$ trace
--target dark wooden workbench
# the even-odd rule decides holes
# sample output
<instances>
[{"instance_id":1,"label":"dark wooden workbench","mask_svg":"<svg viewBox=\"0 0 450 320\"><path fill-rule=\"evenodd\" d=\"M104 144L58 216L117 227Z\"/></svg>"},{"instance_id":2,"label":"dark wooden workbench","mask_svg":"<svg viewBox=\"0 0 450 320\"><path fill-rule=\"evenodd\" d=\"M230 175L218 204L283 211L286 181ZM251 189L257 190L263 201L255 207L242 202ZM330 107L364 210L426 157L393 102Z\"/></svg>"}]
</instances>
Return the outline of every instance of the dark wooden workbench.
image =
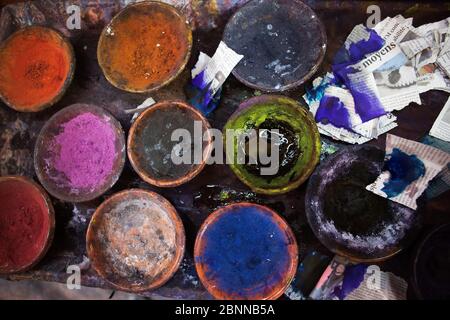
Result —
<instances>
[{"instance_id":1,"label":"dark wooden workbench","mask_svg":"<svg viewBox=\"0 0 450 320\"><path fill-rule=\"evenodd\" d=\"M160 189L152 187L140 180L128 162L119 181L106 195L90 202L76 205L52 199L56 210L56 233L52 247L44 259L30 272L8 277L12 279L34 279L65 282L68 276L66 269L68 265L82 263L85 252L85 232L93 211L104 199L117 191L132 187L139 187L157 191L173 203L182 217L187 232L187 244L185 258L179 271L166 285L155 291L144 294L150 297L201 299L210 297L199 282L193 264L192 257L195 234L201 223L213 209L228 202L246 200L265 204L273 208L287 219L296 234L300 249L300 262L308 250L315 248L327 252L313 235L305 219L304 202L305 185L285 195L268 197L254 195L238 180L227 166L220 165L207 166L201 174L188 184L173 189ZM3 7L0 19L0 41L21 26L32 23L52 26L68 36L76 51L77 66L74 80L63 99L49 110L35 114L17 113L0 102L0 175L20 174L35 178L32 157L35 140L42 126L48 118L63 107L79 102L96 104L112 112L121 122L126 131L130 125L130 117L122 110L134 108L149 95L126 93L112 87L104 78L97 63L96 54L98 36L103 26L123 5L125 1L101 1L101 5L85 0L71 1L81 6L83 18L81 30L70 31L66 29L67 14L64 5L67 1L38 0L32 2L12 4ZM172 85L150 95L156 100L175 98L184 99L183 87L189 77L190 70L197 59L199 50L212 54L220 41L224 24L228 17L246 0L215 1L210 0L174 0L170 2L174 3L186 13L195 29L193 54L190 63L183 74ZM365 22L368 17L365 10L372 1L306 1L321 18L326 28L328 39L327 56L317 76L328 70L332 58L354 25ZM417 141L427 133L447 99L447 93L434 91L422 95L422 106L412 105L397 113L399 126L391 133ZM450 16L449 6L444 3L425 2L379 1L382 18L399 14L414 17L414 25L436 21ZM255 91L244 87L231 76L224 86L221 105L209 118L212 126L220 129L242 100L255 95ZM450 222L448 192L427 203L424 231L432 225ZM383 268L393 271L408 280L413 246L407 250L383 264ZM90 267L82 271L82 284L88 286L109 287ZM304 88L300 88L286 94L299 100L304 92ZM372 143L384 147L384 135ZM231 196L224 200L226 194Z\"/></svg>"}]
</instances>

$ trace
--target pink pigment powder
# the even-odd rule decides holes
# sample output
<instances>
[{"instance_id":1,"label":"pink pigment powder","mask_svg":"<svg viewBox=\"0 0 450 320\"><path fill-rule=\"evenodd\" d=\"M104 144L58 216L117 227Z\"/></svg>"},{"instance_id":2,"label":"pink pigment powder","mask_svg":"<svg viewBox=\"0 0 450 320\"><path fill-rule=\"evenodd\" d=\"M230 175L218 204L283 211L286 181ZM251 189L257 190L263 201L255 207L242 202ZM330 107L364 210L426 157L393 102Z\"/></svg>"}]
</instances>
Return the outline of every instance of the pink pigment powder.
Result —
<instances>
[{"instance_id":1,"label":"pink pigment powder","mask_svg":"<svg viewBox=\"0 0 450 320\"><path fill-rule=\"evenodd\" d=\"M106 119L91 113L87 112L79 115L62 125L63 131L54 138L55 145L58 151L54 163L54 168L64 174L70 183L70 187L77 189L93 189L103 184L108 176L112 171L117 154L115 149L116 135L113 127Z\"/></svg>"}]
</instances>

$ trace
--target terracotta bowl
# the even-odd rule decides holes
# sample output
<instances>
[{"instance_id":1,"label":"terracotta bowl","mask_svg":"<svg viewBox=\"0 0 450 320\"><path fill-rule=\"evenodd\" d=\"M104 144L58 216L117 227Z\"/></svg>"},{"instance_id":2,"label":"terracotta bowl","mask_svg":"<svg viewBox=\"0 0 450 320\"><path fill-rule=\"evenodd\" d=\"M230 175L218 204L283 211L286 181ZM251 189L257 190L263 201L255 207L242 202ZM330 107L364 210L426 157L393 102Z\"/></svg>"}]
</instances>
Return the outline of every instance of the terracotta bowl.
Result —
<instances>
[{"instance_id":1,"label":"terracotta bowl","mask_svg":"<svg viewBox=\"0 0 450 320\"><path fill-rule=\"evenodd\" d=\"M295 88L304 83L317 71L325 56L327 39L324 26L315 12L303 2L298 0L252 0L239 9L229 20L224 31L223 40L226 44L244 57L232 72L239 81L249 87L268 92L280 92Z\"/></svg>"},{"instance_id":2,"label":"terracotta bowl","mask_svg":"<svg viewBox=\"0 0 450 320\"><path fill-rule=\"evenodd\" d=\"M123 169L125 161L125 135L119 122L108 112L102 108L93 105L81 104L74 104L63 109L52 116L43 127L37 139L34 152L34 163L35 171L40 182L49 193L60 200L71 202L81 202L95 199L111 188L117 181ZM65 142L58 142L60 135L64 134L67 140L70 133L65 133L65 126L72 121L86 115L99 120L108 130L108 141L105 145L111 148L97 151L99 157L88 154L87 144L91 144L91 148L97 148L100 141L97 134L93 128L86 127L81 121L74 130L74 138L81 137L86 140L76 139L79 141L70 146ZM94 162L104 163L109 162L111 167L103 173L95 172L88 168L90 164L95 165ZM94 184L86 184L81 181L88 175L92 175ZM70 166L70 174L57 163L64 161L65 165ZM111 154L111 158L106 158L106 150ZM63 156L69 159L62 160ZM67 149L74 148L74 150Z\"/></svg>"},{"instance_id":3,"label":"terracotta bowl","mask_svg":"<svg viewBox=\"0 0 450 320\"><path fill-rule=\"evenodd\" d=\"M55 216L53 207L50 199L44 190L37 184L28 178L21 176L5 176L0 178L0 198L8 200L0 202L0 228L1 232L0 241L0 274L7 274L23 272L29 270L41 260L45 255L52 242L55 228ZM23 201L27 200L27 206L18 208L17 197L22 197ZM40 221L39 229L34 231L30 223L35 223L39 220ZM23 239L17 239L17 234L22 233L29 233L28 237ZM12 216L13 209L21 211L21 216ZM4 258L13 255L14 263ZM20 196L16 192L17 188L20 188ZM14 239L9 238L13 235Z\"/></svg>"},{"instance_id":4,"label":"terracotta bowl","mask_svg":"<svg viewBox=\"0 0 450 320\"><path fill-rule=\"evenodd\" d=\"M266 207L250 203L238 203L221 208L210 214L201 227L197 235L194 252L195 264L200 280L205 287L216 299L239 300L267 300L276 299L284 293L295 275L298 261L298 249L294 234L288 225L278 214Z\"/></svg>"},{"instance_id":5,"label":"terracotta bowl","mask_svg":"<svg viewBox=\"0 0 450 320\"><path fill-rule=\"evenodd\" d=\"M374 194L364 188L376 179L381 172L384 162L384 151L376 147L368 145L346 147L327 158L315 171L309 180L305 200L306 215L310 226L316 236L329 250L354 262L376 262L385 260L397 254L411 243L421 226L422 214L421 210L415 211L407 207Z\"/></svg>"},{"instance_id":6,"label":"terracotta bowl","mask_svg":"<svg viewBox=\"0 0 450 320\"><path fill-rule=\"evenodd\" d=\"M153 192L137 189L130 189L115 194L100 205L95 212L89 225L87 233L87 252L93 267L99 275L117 289L132 292L140 292L154 289L160 287L170 279L177 270L183 257L185 245L185 234L182 222L173 206L163 197Z\"/></svg>"},{"instance_id":7,"label":"terracotta bowl","mask_svg":"<svg viewBox=\"0 0 450 320\"><path fill-rule=\"evenodd\" d=\"M450 224L445 224L435 227L425 235L416 248L413 261L411 281L414 292L417 298L427 300L446 300L450 299L450 281L448 281L448 271L450 268Z\"/></svg>"},{"instance_id":8,"label":"terracotta bowl","mask_svg":"<svg viewBox=\"0 0 450 320\"><path fill-rule=\"evenodd\" d=\"M50 28L38 26L31 26L18 30L0 45L0 89L0 97L9 107L22 112L37 112L53 105L62 97L72 80L75 68L75 56L70 42L60 33Z\"/></svg>"},{"instance_id":9,"label":"terracotta bowl","mask_svg":"<svg viewBox=\"0 0 450 320\"><path fill-rule=\"evenodd\" d=\"M177 101L163 101L152 106L139 115L133 124L129 131L127 152L128 152L128 157L134 169L143 180L150 184L160 187L174 187L188 182L200 173L204 167L212 149L212 139L210 131L210 125L206 119L198 110L183 102ZM175 164L170 157L176 147L177 141L172 142L172 134L175 129L181 129L190 130L192 144L190 145L193 152L197 148L203 150L201 153L202 157L195 162L195 156L191 153L191 162L187 164ZM198 123L202 132L202 141L195 140L194 131L195 123Z\"/></svg>"},{"instance_id":10,"label":"terracotta bowl","mask_svg":"<svg viewBox=\"0 0 450 320\"><path fill-rule=\"evenodd\" d=\"M321 146L319 133L315 121L307 109L294 100L283 96L271 95L262 95L245 100L232 115L228 120L223 129L228 163L238 178L255 192L270 195L286 193L300 186L312 173L319 160ZM248 166L249 162L239 163L240 154L248 154L237 138L233 138L233 142L228 142L226 132L230 129L240 133L246 133L253 129L260 133L262 129L279 129L284 138L289 137L289 148L279 147L279 171L275 174L263 174L260 169L256 170ZM293 153L282 150L298 150ZM270 128L264 126L269 123Z\"/></svg>"},{"instance_id":11,"label":"terracotta bowl","mask_svg":"<svg viewBox=\"0 0 450 320\"><path fill-rule=\"evenodd\" d=\"M184 69L189 59L192 45L192 34L186 18L174 6L156 1L144 1L127 6L116 15L104 29L99 40L97 54L99 64L107 80L114 86L120 89L131 92L151 92L164 86L176 78Z\"/></svg>"}]
</instances>

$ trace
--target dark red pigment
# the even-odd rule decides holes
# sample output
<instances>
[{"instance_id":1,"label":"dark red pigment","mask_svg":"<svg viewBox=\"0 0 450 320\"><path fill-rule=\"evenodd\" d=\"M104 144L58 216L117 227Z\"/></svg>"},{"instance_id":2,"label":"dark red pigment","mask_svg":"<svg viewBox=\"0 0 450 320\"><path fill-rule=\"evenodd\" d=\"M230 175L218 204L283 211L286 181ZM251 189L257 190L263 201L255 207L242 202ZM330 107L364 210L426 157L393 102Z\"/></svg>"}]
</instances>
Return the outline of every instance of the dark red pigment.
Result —
<instances>
[{"instance_id":1,"label":"dark red pigment","mask_svg":"<svg viewBox=\"0 0 450 320\"><path fill-rule=\"evenodd\" d=\"M0 181L0 271L6 272L18 270L31 264L40 254L45 246L50 226L50 220L45 200L37 188L29 184L22 181L12 180Z\"/></svg>"}]
</instances>

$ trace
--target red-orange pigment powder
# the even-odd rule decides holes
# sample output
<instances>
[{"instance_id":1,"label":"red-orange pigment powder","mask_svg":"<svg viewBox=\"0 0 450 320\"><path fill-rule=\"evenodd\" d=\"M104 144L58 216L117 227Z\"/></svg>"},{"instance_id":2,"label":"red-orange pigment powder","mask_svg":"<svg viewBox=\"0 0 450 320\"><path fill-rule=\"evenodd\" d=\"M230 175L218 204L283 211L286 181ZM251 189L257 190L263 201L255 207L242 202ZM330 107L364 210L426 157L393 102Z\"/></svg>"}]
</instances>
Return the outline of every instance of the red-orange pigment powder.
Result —
<instances>
[{"instance_id":1,"label":"red-orange pigment powder","mask_svg":"<svg viewBox=\"0 0 450 320\"><path fill-rule=\"evenodd\" d=\"M22 181L8 179L0 182L0 272L10 272L29 265L40 255L46 244L51 223L45 201L43 197L37 188L29 183Z\"/></svg>"},{"instance_id":2,"label":"red-orange pigment powder","mask_svg":"<svg viewBox=\"0 0 450 320\"><path fill-rule=\"evenodd\" d=\"M134 91L143 91L153 89L166 82L183 67L188 54L192 37L185 20L173 12L167 5L154 2L142 2L128 7L116 16L111 24L107 26L99 42L98 54L99 62L107 78L119 88Z\"/></svg>"},{"instance_id":3,"label":"red-orange pigment powder","mask_svg":"<svg viewBox=\"0 0 450 320\"><path fill-rule=\"evenodd\" d=\"M70 47L57 32L47 28L35 26L22 29L12 35L4 44L0 49L0 94L7 103L16 110L23 111L38 111L53 101L62 90L66 81L72 72L71 67L72 57Z\"/></svg>"}]
</instances>

